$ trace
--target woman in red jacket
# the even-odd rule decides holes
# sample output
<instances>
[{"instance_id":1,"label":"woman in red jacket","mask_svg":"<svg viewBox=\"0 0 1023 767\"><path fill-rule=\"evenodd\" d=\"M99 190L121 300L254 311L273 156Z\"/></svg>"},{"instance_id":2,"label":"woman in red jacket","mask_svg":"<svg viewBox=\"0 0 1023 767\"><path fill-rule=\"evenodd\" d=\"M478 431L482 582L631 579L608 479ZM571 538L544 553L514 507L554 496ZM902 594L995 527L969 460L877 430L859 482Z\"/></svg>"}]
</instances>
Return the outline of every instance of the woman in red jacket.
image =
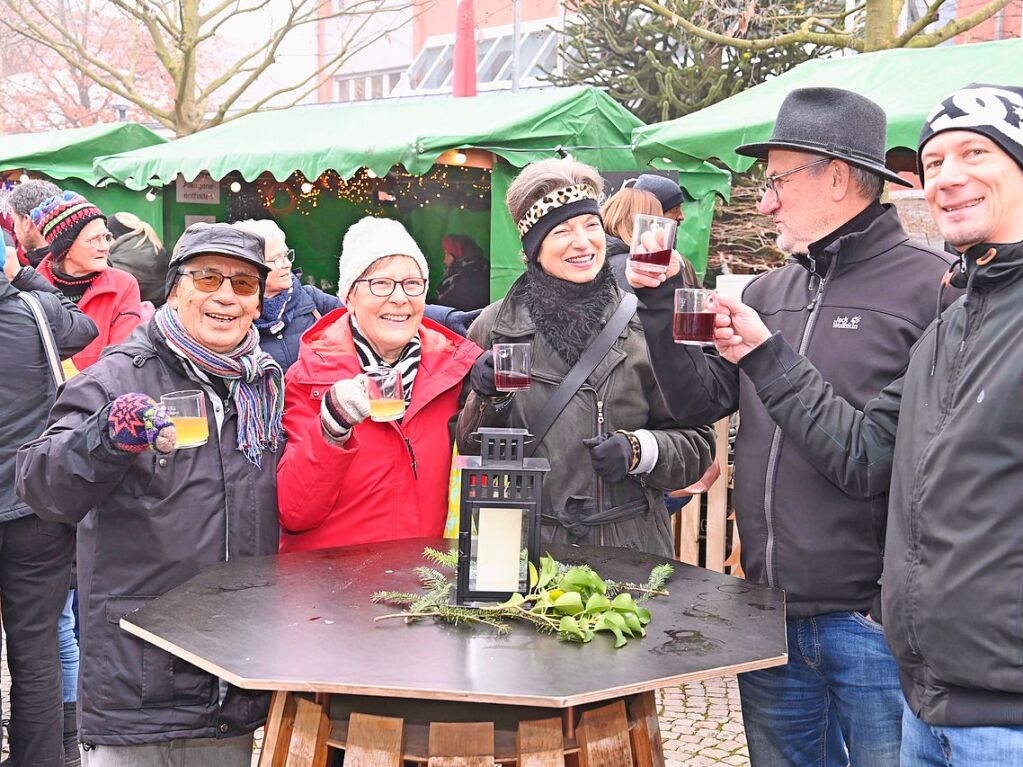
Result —
<instances>
[{"instance_id":1,"label":"woman in red jacket","mask_svg":"<svg viewBox=\"0 0 1023 767\"><path fill-rule=\"evenodd\" d=\"M289 438L278 469L278 494L283 552L415 537L440 537L444 526L451 453L448 423L457 412L462 382L481 350L472 343L423 316L429 269L422 251L400 223L386 219L364 218L349 229L343 241L338 294L347 305L323 317L303 336L298 359L286 376L284 426ZM370 420L364 371L372 367L397 368L404 379L406 410L400 420L377 422Z\"/></svg>"},{"instance_id":2,"label":"woman in red jacket","mask_svg":"<svg viewBox=\"0 0 1023 767\"><path fill-rule=\"evenodd\" d=\"M97 324L99 336L83 350L71 358L76 370L83 370L98 360L104 348L125 341L141 320L141 301L139 285L133 275L109 265L108 254L113 237L107 230L105 216L99 209L74 192L66 191L47 199L31 212L32 220L49 244L51 251L37 267L39 273L58 288Z\"/></svg>"}]
</instances>

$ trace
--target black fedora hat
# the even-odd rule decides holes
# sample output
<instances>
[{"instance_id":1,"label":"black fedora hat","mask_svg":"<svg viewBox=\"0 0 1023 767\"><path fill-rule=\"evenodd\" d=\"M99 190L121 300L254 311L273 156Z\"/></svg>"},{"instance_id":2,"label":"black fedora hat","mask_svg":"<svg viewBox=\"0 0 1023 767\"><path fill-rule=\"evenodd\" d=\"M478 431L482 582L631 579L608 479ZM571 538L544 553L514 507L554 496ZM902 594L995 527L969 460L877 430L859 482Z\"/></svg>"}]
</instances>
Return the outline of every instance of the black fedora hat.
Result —
<instances>
[{"instance_id":1,"label":"black fedora hat","mask_svg":"<svg viewBox=\"0 0 1023 767\"><path fill-rule=\"evenodd\" d=\"M766 142L741 145L735 151L739 154L766 160L769 149L785 149L808 152L841 160L874 173L886 180L908 186L913 186L885 166L886 115L880 106L866 97L844 89L825 87L798 88L789 93L781 105L770 140Z\"/></svg>"}]
</instances>

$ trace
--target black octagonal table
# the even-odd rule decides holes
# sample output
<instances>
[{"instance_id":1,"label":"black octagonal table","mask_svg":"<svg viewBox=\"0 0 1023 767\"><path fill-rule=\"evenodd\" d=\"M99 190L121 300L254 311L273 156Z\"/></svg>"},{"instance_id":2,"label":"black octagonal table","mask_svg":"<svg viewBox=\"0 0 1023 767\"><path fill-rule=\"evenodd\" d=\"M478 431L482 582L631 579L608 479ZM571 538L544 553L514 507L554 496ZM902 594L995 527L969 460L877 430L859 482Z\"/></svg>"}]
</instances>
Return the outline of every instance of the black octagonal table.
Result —
<instances>
[{"instance_id":1,"label":"black octagonal table","mask_svg":"<svg viewBox=\"0 0 1023 767\"><path fill-rule=\"evenodd\" d=\"M490 628L446 625L429 619L407 624L403 620L373 621L396 608L371 603L370 594L382 590L419 591L415 568L425 564L424 547L448 548L452 541L417 539L234 561L215 566L122 619L123 629L243 689L275 690L260 765L325 765L329 747L347 748L346 766L413 763L436 765L516 764L520 766L564 764L599 765L663 764L653 691L662 687L784 664L787 660L783 592L703 569L629 550L553 545L548 551L565 564L588 564L606 578L643 583L654 565L668 561L676 568L665 595L646 602L653 616L645 637L616 650L609 635L599 633L589 645L566 643L517 623L503 636Z\"/></svg>"}]
</instances>

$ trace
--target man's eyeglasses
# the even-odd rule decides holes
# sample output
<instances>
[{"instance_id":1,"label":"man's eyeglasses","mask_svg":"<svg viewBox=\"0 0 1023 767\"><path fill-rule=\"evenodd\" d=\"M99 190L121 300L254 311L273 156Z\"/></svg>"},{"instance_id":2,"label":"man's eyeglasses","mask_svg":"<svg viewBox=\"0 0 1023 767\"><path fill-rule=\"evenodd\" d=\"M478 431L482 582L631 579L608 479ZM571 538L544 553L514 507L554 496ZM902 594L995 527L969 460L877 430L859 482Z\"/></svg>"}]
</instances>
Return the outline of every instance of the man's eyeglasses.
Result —
<instances>
[{"instance_id":1,"label":"man's eyeglasses","mask_svg":"<svg viewBox=\"0 0 1023 767\"><path fill-rule=\"evenodd\" d=\"M407 297L417 297L423 295L426 289L427 281L422 278L408 278L399 281L389 278L372 278L356 279L354 283L367 282L369 289L374 296L381 297L388 297L392 295L397 284L401 286Z\"/></svg>"},{"instance_id":2,"label":"man's eyeglasses","mask_svg":"<svg viewBox=\"0 0 1023 767\"><path fill-rule=\"evenodd\" d=\"M88 238L83 241L86 246L93 248L98 248L102 244L111 244L116 239L111 233L108 232Z\"/></svg>"},{"instance_id":3,"label":"man's eyeglasses","mask_svg":"<svg viewBox=\"0 0 1023 767\"><path fill-rule=\"evenodd\" d=\"M769 191L773 192L777 197L781 183L787 177L812 167L826 163L831 162L831 158L825 157L781 173L766 176L760 188L761 197L765 195Z\"/></svg>"},{"instance_id":4,"label":"man's eyeglasses","mask_svg":"<svg viewBox=\"0 0 1023 767\"><path fill-rule=\"evenodd\" d=\"M290 249L284 253L277 256L272 260L268 262L268 265L276 269L282 269L286 267L290 267L295 261L295 249Z\"/></svg>"},{"instance_id":5,"label":"man's eyeglasses","mask_svg":"<svg viewBox=\"0 0 1023 767\"><path fill-rule=\"evenodd\" d=\"M229 280L236 295L241 296L248 296L255 295L259 290L261 281L258 276L249 274L239 274L228 277L217 271L206 269L191 271L179 271L178 275L191 277L196 288L202 292L213 293L219 290L225 279Z\"/></svg>"}]
</instances>

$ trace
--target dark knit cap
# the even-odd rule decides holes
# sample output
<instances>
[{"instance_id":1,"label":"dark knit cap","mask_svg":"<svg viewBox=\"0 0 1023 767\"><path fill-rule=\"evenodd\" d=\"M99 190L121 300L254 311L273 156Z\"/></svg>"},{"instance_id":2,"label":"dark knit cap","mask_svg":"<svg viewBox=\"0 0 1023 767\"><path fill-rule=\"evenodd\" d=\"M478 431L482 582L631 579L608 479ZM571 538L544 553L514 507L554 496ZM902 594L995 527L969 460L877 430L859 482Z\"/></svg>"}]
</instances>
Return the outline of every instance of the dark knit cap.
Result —
<instances>
[{"instance_id":1,"label":"dark knit cap","mask_svg":"<svg viewBox=\"0 0 1023 767\"><path fill-rule=\"evenodd\" d=\"M671 179L653 174L641 174L635 182L632 188L653 194L661 204L662 211L666 212L676 207L681 206L685 199L683 191L679 185Z\"/></svg>"},{"instance_id":2,"label":"dark knit cap","mask_svg":"<svg viewBox=\"0 0 1023 767\"><path fill-rule=\"evenodd\" d=\"M120 237L133 231L133 229L125 224L118 218L118 214L116 213L107 218L107 227L109 232L113 235L115 239Z\"/></svg>"},{"instance_id":3,"label":"dark knit cap","mask_svg":"<svg viewBox=\"0 0 1023 767\"><path fill-rule=\"evenodd\" d=\"M920 157L927 142L939 133L952 130L971 131L990 138L1023 169L1023 87L974 83L955 92L938 104L925 121L918 143L918 172L923 179L923 171Z\"/></svg>"},{"instance_id":4,"label":"dark knit cap","mask_svg":"<svg viewBox=\"0 0 1023 767\"><path fill-rule=\"evenodd\" d=\"M104 213L79 194L69 191L64 191L45 200L31 211L31 220L50 246L53 261L61 261L86 225L95 219L105 219Z\"/></svg>"}]
</instances>

